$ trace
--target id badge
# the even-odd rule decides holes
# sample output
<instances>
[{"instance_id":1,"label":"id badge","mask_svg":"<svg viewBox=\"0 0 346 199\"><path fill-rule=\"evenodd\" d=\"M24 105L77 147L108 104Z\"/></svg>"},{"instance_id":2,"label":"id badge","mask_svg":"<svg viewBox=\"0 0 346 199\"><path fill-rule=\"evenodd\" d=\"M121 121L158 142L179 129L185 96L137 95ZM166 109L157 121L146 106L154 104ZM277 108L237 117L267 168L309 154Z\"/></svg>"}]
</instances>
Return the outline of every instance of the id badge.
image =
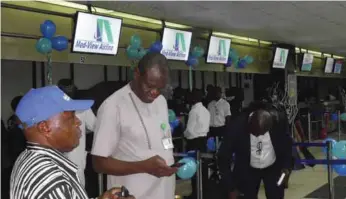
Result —
<instances>
[{"instance_id":1,"label":"id badge","mask_svg":"<svg viewBox=\"0 0 346 199\"><path fill-rule=\"evenodd\" d=\"M166 137L162 139L163 146L165 150L173 149L174 147L172 140L172 138L170 137Z\"/></svg>"}]
</instances>

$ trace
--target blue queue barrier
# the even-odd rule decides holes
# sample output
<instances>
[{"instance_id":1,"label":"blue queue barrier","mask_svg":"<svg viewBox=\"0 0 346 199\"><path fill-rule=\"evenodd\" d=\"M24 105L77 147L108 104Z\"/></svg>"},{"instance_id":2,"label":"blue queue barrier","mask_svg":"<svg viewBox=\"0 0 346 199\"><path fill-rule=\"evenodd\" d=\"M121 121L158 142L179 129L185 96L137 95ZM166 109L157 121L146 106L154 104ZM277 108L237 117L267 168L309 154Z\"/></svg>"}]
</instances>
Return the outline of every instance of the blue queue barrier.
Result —
<instances>
[{"instance_id":1,"label":"blue queue barrier","mask_svg":"<svg viewBox=\"0 0 346 199\"><path fill-rule=\"evenodd\" d=\"M346 165L346 159L332 159L332 142L328 141L324 143L310 143L304 142L298 143L294 143L292 147L300 146L309 147L326 147L327 149L327 159L308 160L306 159L297 160L298 163L305 164L312 164L327 165L328 169L327 168L328 177L329 195L329 199L335 199L334 192L333 170L332 165ZM202 163L203 159L210 159L215 158L216 154L214 153L201 153L198 151L189 151L191 152L183 153L174 153L174 157L182 157L180 158L191 157L196 158L196 161L199 162L199 165L203 164ZM197 183L197 191L198 189L197 199L203 199L202 188L202 172L200 165L196 173Z\"/></svg>"}]
</instances>

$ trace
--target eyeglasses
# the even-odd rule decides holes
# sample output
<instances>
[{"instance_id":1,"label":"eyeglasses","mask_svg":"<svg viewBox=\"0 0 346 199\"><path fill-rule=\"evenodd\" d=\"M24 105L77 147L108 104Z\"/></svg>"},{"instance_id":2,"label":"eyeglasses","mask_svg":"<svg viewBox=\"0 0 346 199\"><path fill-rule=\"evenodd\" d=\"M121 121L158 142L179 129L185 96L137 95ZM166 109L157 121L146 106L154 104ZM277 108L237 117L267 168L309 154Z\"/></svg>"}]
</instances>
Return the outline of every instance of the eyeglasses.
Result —
<instances>
[{"instance_id":1,"label":"eyeglasses","mask_svg":"<svg viewBox=\"0 0 346 199\"><path fill-rule=\"evenodd\" d=\"M257 148L256 153L257 155L261 155L262 151L262 142L258 142L257 144Z\"/></svg>"}]
</instances>

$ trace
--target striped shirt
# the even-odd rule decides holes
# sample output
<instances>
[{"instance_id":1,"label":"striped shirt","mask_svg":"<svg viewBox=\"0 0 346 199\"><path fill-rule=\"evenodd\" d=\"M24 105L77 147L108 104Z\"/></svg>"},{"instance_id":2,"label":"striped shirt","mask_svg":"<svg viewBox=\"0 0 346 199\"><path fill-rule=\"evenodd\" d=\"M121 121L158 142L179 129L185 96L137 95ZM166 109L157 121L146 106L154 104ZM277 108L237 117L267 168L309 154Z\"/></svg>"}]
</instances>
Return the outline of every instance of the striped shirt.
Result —
<instances>
[{"instance_id":1,"label":"striped shirt","mask_svg":"<svg viewBox=\"0 0 346 199\"><path fill-rule=\"evenodd\" d=\"M88 197L86 192L80 183L77 173L77 167L61 153L56 150L37 145L38 144L28 143L27 149L23 151L16 161L15 165L12 171L10 186L10 199L87 199Z\"/></svg>"}]
</instances>

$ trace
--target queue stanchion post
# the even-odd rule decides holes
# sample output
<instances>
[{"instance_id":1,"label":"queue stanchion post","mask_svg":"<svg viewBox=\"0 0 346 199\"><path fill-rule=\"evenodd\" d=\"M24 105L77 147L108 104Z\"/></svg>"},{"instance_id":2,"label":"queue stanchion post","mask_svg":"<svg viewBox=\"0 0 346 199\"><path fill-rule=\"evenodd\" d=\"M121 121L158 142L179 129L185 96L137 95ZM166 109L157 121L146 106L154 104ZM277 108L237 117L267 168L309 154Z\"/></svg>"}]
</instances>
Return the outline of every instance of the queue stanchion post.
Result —
<instances>
[{"instance_id":1,"label":"queue stanchion post","mask_svg":"<svg viewBox=\"0 0 346 199\"><path fill-rule=\"evenodd\" d=\"M197 184L196 182L197 190L197 199L203 199L202 181L202 161L201 154L199 150L197 150L196 153L196 161L198 165L196 174L196 178Z\"/></svg>"},{"instance_id":2,"label":"queue stanchion post","mask_svg":"<svg viewBox=\"0 0 346 199\"><path fill-rule=\"evenodd\" d=\"M328 141L327 144L327 158L328 162L327 166L328 170L327 172L328 178L329 197L329 199L335 199L334 194L334 185L333 172L332 165L330 160L332 160L332 142Z\"/></svg>"},{"instance_id":3,"label":"queue stanchion post","mask_svg":"<svg viewBox=\"0 0 346 199\"><path fill-rule=\"evenodd\" d=\"M338 141L342 140L341 139L341 117L340 119L341 114L340 109L337 114L339 115L337 116L338 117L337 120L338 136Z\"/></svg>"},{"instance_id":4,"label":"queue stanchion post","mask_svg":"<svg viewBox=\"0 0 346 199\"><path fill-rule=\"evenodd\" d=\"M103 174L101 173L98 174L98 179L99 193L100 197L102 195L104 191L104 187Z\"/></svg>"},{"instance_id":5,"label":"queue stanchion post","mask_svg":"<svg viewBox=\"0 0 346 199\"><path fill-rule=\"evenodd\" d=\"M308 141L311 142L311 115L309 111L307 116L308 118Z\"/></svg>"}]
</instances>

